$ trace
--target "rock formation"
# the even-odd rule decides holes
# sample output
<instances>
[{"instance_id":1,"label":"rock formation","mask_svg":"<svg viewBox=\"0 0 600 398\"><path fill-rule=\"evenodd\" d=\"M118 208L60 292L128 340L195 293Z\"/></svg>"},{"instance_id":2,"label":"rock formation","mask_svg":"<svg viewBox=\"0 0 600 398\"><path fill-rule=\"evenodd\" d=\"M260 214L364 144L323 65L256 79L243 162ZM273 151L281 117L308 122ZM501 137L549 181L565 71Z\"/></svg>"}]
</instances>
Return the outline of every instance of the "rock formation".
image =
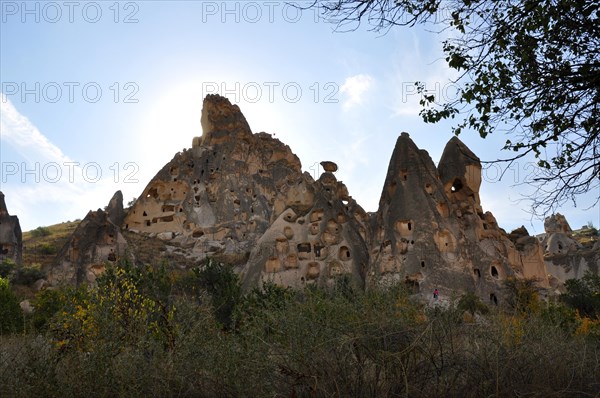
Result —
<instances>
[{"instance_id":1,"label":"rock formation","mask_svg":"<svg viewBox=\"0 0 600 398\"><path fill-rule=\"evenodd\" d=\"M437 288L445 296L454 291L473 291L497 304L502 297L502 281L508 277L520 277L537 278L542 286L549 286L541 252L528 247L520 251L499 226L492 214L483 212L479 197L479 190L481 182L481 165L478 158L457 138L453 137L446 146L437 169L426 151L418 149L407 133L402 133L398 139L391 159L378 210L370 222L372 227L370 278L377 283L393 280L402 280L416 293L428 294Z\"/></svg>"},{"instance_id":2,"label":"rock formation","mask_svg":"<svg viewBox=\"0 0 600 398\"><path fill-rule=\"evenodd\" d=\"M544 256L545 263L549 273L558 279L558 281L564 283L567 279L580 278L584 275L586 271L590 271L596 274L600 274L600 248L597 241L590 240L584 245L574 238L574 234L565 217L558 213L547 218L544 223L545 233L539 237Z\"/></svg>"},{"instance_id":3,"label":"rock formation","mask_svg":"<svg viewBox=\"0 0 600 398\"><path fill-rule=\"evenodd\" d=\"M94 283L97 276L103 272L107 263L116 261L119 257L124 255L127 243L120 231L120 227L114 224L111 217L119 214L119 201L114 198L121 198L121 213L122 211L122 195L118 191L113 197L106 211L99 209L95 211L90 211L77 227L68 241L59 252L54 265L46 269L48 282L52 285L67 283L78 285L85 283Z\"/></svg>"},{"instance_id":4,"label":"rock formation","mask_svg":"<svg viewBox=\"0 0 600 398\"><path fill-rule=\"evenodd\" d=\"M12 217L8 212L5 201L5 195L0 191L0 262L5 259L9 259L20 266L22 259L22 233L18 217L14 215Z\"/></svg>"},{"instance_id":5,"label":"rock formation","mask_svg":"<svg viewBox=\"0 0 600 398\"><path fill-rule=\"evenodd\" d=\"M331 171L327 171L316 181L307 173L302 173L300 161L287 146L267 133L252 134L248 125L238 106L219 96L209 94L204 102L201 121L204 135L193 139L191 149L178 153L150 182L125 219L124 224L125 229L147 233L172 233L171 237L179 244L190 247L190 254L200 259L209 256L239 265L247 286L266 280L274 280L287 285L298 285L302 283L325 283L340 275L349 274L360 284L367 261L364 239L360 234L366 234L366 214L348 194L346 187L336 179ZM328 161L324 170L337 170L335 163Z\"/></svg>"},{"instance_id":6,"label":"rock formation","mask_svg":"<svg viewBox=\"0 0 600 398\"><path fill-rule=\"evenodd\" d=\"M53 280L92 281L105 263L122 254L126 244L118 228L126 229L129 237L145 236L159 241L164 253L184 256L187 263L199 263L210 257L236 267L246 288L269 281L288 286L331 285L341 278L368 289L392 282L404 283L425 300L438 288L443 299L469 290L498 305L504 300L503 281L507 278L535 278L540 288L550 288L547 265L554 262L556 250L572 251L573 243L568 239L570 228L562 216L558 215L546 223L551 232L541 244L522 227L508 234L499 227L493 214L484 211L480 200L481 162L456 136L448 142L437 167L426 151L419 149L406 132L400 135L391 158L378 209L375 213L366 213L350 195L345 185L336 179L337 164L328 160L321 162L324 172L316 181L302 169L300 161L285 144L265 132L253 134L238 106L217 95L209 95L204 100L201 119L202 136L193 138L191 148L178 153L159 171L125 215L120 192L116 193L106 210L89 213L60 254L57 265L50 275Z\"/></svg>"}]
</instances>

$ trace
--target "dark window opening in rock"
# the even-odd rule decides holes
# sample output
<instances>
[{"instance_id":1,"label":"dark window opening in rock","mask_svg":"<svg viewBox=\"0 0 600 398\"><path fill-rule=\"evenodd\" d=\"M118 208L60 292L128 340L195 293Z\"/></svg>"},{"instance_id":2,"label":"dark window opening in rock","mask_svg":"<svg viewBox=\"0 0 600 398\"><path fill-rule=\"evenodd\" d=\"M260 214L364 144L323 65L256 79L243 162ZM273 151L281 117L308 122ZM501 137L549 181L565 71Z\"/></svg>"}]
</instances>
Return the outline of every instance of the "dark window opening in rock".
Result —
<instances>
[{"instance_id":1,"label":"dark window opening in rock","mask_svg":"<svg viewBox=\"0 0 600 398\"><path fill-rule=\"evenodd\" d=\"M491 269L491 275L496 278L498 278L499 275L498 272L497 268L494 266L492 266Z\"/></svg>"},{"instance_id":2,"label":"dark window opening in rock","mask_svg":"<svg viewBox=\"0 0 600 398\"><path fill-rule=\"evenodd\" d=\"M241 203L239 199L234 199L234 204L239 206Z\"/></svg>"},{"instance_id":3,"label":"dark window opening in rock","mask_svg":"<svg viewBox=\"0 0 600 398\"><path fill-rule=\"evenodd\" d=\"M250 209L251 213L254 213L254 210L252 206Z\"/></svg>"},{"instance_id":4,"label":"dark window opening in rock","mask_svg":"<svg viewBox=\"0 0 600 398\"><path fill-rule=\"evenodd\" d=\"M407 179L408 173L406 169L402 169L400 172L400 176L403 181L407 181Z\"/></svg>"},{"instance_id":5,"label":"dark window opening in rock","mask_svg":"<svg viewBox=\"0 0 600 398\"><path fill-rule=\"evenodd\" d=\"M158 192L156 188L151 188L148 193L148 197L158 198Z\"/></svg>"},{"instance_id":6,"label":"dark window opening in rock","mask_svg":"<svg viewBox=\"0 0 600 398\"><path fill-rule=\"evenodd\" d=\"M405 284L408 288L413 294L419 293L420 289L419 283L418 281L410 280L406 279Z\"/></svg>"},{"instance_id":7,"label":"dark window opening in rock","mask_svg":"<svg viewBox=\"0 0 600 398\"><path fill-rule=\"evenodd\" d=\"M148 216L147 215L146 211L144 211L143 214L144 217Z\"/></svg>"},{"instance_id":8,"label":"dark window opening in rock","mask_svg":"<svg viewBox=\"0 0 600 398\"><path fill-rule=\"evenodd\" d=\"M195 231L192 233L192 237L195 238L199 238L203 236L204 234L204 232L202 231Z\"/></svg>"},{"instance_id":9,"label":"dark window opening in rock","mask_svg":"<svg viewBox=\"0 0 600 398\"><path fill-rule=\"evenodd\" d=\"M410 222L408 222L407 227L409 231L412 230L412 223Z\"/></svg>"},{"instance_id":10,"label":"dark window opening in rock","mask_svg":"<svg viewBox=\"0 0 600 398\"><path fill-rule=\"evenodd\" d=\"M339 250L339 259L342 260L346 260L351 258L349 257L351 257L349 248L345 246L341 246Z\"/></svg>"},{"instance_id":11,"label":"dark window opening in rock","mask_svg":"<svg viewBox=\"0 0 600 398\"><path fill-rule=\"evenodd\" d=\"M110 252L108 256L108 261L115 262L117 260L116 256L114 252Z\"/></svg>"},{"instance_id":12,"label":"dark window opening in rock","mask_svg":"<svg viewBox=\"0 0 600 398\"><path fill-rule=\"evenodd\" d=\"M561 243L558 243L558 249L561 250L563 249L563 247Z\"/></svg>"},{"instance_id":13,"label":"dark window opening in rock","mask_svg":"<svg viewBox=\"0 0 600 398\"><path fill-rule=\"evenodd\" d=\"M321 255L321 250L323 247L317 244L314 247L314 252L316 257L320 257Z\"/></svg>"},{"instance_id":14,"label":"dark window opening in rock","mask_svg":"<svg viewBox=\"0 0 600 398\"><path fill-rule=\"evenodd\" d=\"M173 205L163 205L162 210L162 212L174 212L175 210L175 206Z\"/></svg>"},{"instance_id":15,"label":"dark window opening in rock","mask_svg":"<svg viewBox=\"0 0 600 398\"><path fill-rule=\"evenodd\" d=\"M311 244L309 243L301 243L297 245L297 248L298 252L302 252L309 253L311 252Z\"/></svg>"},{"instance_id":16,"label":"dark window opening in rock","mask_svg":"<svg viewBox=\"0 0 600 398\"><path fill-rule=\"evenodd\" d=\"M495 294L493 293L491 293L490 296L490 300L494 305L498 305L498 300Z\"/></svg>"},{"instance_id":17,"label":"dark window opening in rock","mask_svg":"<svg viewBox=\"0 0 600 398\"><path fill-rule=\"evenodd\" d=\"M412 245L414 245L414 240L411 240L410 243Z\"/></svg>"},{"instance_id":18,"label":"dark window opening in rock","mask_svg":"<svg viewBox=\"0 0 600 398\"><path fill-rule=\"evenodd\" d=\"M483 223L483 229L486 230L488 229L488 227L486 223Z\"/></svg>"},{"instance_id":19,"label":"dark window opening in rock","mask_svg":"<svg viewBox=\"0 0 600 398\"><path fill-rule=\"evenodd\" d=\"M213 168L211 168L210 171L212 173L214 173L215 169Z\"/></svg>"},{"instance_id":20,"label":"dark window opening in rock","mask_svg":"<svg viewBox=\"0 0 600 398\"><path fill-rule=\"evenodd\" d=\"M421 267L424 268L425 266L425 261L421 261Z\"/></svg>"},{"instance_id":21,"label":"dark window opening in rock","mask_svg":"<svg viewBox=\"0 0 600 398\"><path fill-rule=\"evenodd\" d=\"M2 248L1 253L1 254L5 255L8 254L9 251L8 248Z\"/></svg>"},{"instance_id":22,"label":"dark window opening in rock","mask_svg":"<svg viewBox=\"0 0 600 398\"><path fill-rule=\"evenodd\" d=\"M451 192L455 193L459 191L463 188L463 185L460 179L455 179L453 183L451 188Z\"/></svg>"},{"instance_id":23,"label":"dark window opening in rock","mask_svg":"<svg viewBox=\"0 0 600 398\"><path fill-rule=\"evenodd\" d=\"M474 269L474 273L479 279L481 276L481 274L479 269L477 268Z\"/></svg>"},{"instance_id":24,"label":"dark window opening in rock","mask_svg":"<svg viewBox=\"0 0 600 398\"><path fill-rule=\"evenodd\" d=\"M201 170L201 177L204 173L204 170Z\"/></svg>"},{"instance_id":25,"label":"dark window opening in rock","mask_svg":"<svg viewBox=\"0 0 600 398\"><path fill-rule=\"evenodd\" d=\"M129 229L129 227L127 223L125 226L125 229Z\"/></svg>"},{"instance_id":26,"label":"dark window opening in rock","mask_svg":"<svg viewBox=\"0 0 600 398\"><path fill-rule=\"evenodd\" d=\"M200 197L201 196L197 195L195 196L194 197L195 201L198 202L200 201Z\"/></svg>"},{"instance_id":27,"label":"dark window opening in rock","mask_svg":"<svg viewBox=\"0 0 600 398\"><path fill-rule=\"evenodd\" d=\"M147 227L151 226L151 221L150 220L146 220L146 226L149 226Z\"/></svg>"},{"instance_id":28,"label":"dark window opening in rock","mask_svg":"<svg viewBox=\"0 0 600 398\"><path fill-rule=\"evenodd\" d=\"M160 221L163 222L171 222L175 219L174 218L173 216L168 216L160 218Z\"/></svg>"},{"instance_id":29,"label":"dark window opening in rock","mask_svg":"<svg viewBox=\"0 0 600 398\"><path fill-rule=\"evenodd\" d=\"M445 242L445 246L447 247L448 246L448 242Z\"/></svg>"}]
</instances>

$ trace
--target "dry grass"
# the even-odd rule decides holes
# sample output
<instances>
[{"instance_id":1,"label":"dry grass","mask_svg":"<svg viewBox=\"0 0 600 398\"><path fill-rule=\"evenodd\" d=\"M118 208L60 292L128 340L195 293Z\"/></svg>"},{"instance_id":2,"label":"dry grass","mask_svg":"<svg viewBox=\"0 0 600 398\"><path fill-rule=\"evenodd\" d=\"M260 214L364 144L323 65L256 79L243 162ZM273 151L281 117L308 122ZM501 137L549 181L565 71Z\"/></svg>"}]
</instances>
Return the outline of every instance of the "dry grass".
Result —
<instances>
[{"instance_id":1,"label":"dry grass","mask_svg":"<svg viewBox=\"0 0 600 398\"><path fill-rule=\"evenodd\" d=\"M65 222L47 227L51 235L35 237L33 231L28 231L23 233L23 265L28 266L34 264L38 264L43 269L52 264L57 254L68 240L79 224L80 220L70 222ZM43 247L52 247L57 251L53 254L45 253Z\"/></svg>"}]
</instances>

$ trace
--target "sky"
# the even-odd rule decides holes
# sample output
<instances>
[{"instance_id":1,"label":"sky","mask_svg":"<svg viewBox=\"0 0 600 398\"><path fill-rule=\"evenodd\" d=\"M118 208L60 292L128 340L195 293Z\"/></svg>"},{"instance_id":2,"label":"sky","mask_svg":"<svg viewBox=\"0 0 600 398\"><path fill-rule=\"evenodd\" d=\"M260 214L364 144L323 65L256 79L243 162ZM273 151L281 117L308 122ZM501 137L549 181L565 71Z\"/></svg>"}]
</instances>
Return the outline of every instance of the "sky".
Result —
<instances>
[{"instance_id":1,"label":"sky","mask_svg":"<svg viewBox=\"0 0 600 398\"><path fill-rule=\"evenodd\" d=\"M267 132L289 145L307 171L318 179L321 160L335 161L339 167L335 177L346 184L350 193L366 211L376 211L394 144L401 132L408 132L418 147L428 151L436 165L451 134L450 123L426 124L418 114L420 97L413 86L416 81L424 82L428 93L450 100L457 93L452 74L444 62L440 35L421 28L395 28L382 35L362 26L352 31L340 32L315 9L299 10L310 2L240 1L0 1L0 157L1 169L0 190L5 194L9 213L18 215L23 230L84 218L88 211L104 207L117 189L123 192L126 203L141 194L148 181L180 150L191 147L192 138L202 134L199 119L205 94L221 94L240 106L254 132ZM509 231L524 224L531 234L543 233L543 221L531 217L529 203L523 199L532 189L522 183L535 167L529 158L512 165L502 178L500 165L485 166L480 194L484 211L492 211L501 227ZM600 192L590 192L573 205L559 209L574 229L589 223L600 226L600 208L590 206ZM499 133L483 139L467 131L459 137L484 161L507 156L501 149L507 137Z\"/></svg>"}]
</instances>

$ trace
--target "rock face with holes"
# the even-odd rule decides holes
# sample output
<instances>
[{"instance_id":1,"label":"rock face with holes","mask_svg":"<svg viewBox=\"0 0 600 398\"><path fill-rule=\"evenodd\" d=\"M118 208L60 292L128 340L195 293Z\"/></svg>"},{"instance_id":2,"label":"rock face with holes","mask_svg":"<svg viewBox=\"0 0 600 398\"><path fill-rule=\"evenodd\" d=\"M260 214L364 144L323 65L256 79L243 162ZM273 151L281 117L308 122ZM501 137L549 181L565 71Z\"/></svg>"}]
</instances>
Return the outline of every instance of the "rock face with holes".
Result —
<instances>
[{"instance_id":1,"label":"rock face with holes","mask_svg":"<svg viewBox=\"0 0 600 398\"><path fill-rule=\"evenodd\" d=\"M106 264L116 261L119 257L125 255L127 243L120 231L120 227L111 222L110 213L99 209L95 211L90 211L81 222L58 254L54 264L46 269L48 282L55 286L63 283L78 285L85 283L94 284L96 277L104 271Z\"/></svg>"},{"instance_id":2,"label":"rock face with holes","mask_svg":"<svg viewBox=\"0 0 600 398\"><path fill-rule=\"evenodd\" d=\"M18 217L14 215L9 214L6 206L4 193L0 192L0 262L6 259L10 259L17 264L20 265L22 261L22 233Z\"/></svg>"},{"instance_id":3,"label":"rock face with holes","mask_svg":"<svg viewBox=\"0 0 600 398\"><path fill-rule=\"evenodd\" d=\"M599 240L587 239L582 239L585 243L581 243L575 238L575 234L570 227L565 217L559 213L557 213L545 219L544 226L545 230L545 234L540 237L541 246L548 271L563 284L567 279L582 278L587 271L600 275L600 253Z\"/></svg>"},{"instance_id":4,"label":"rock face with holes","mask_svg":"<svg viewBox=\"0 0 600 398\"><path fill-rule=\"evenodd\" d=\"M404 281L414 292L428 295L436 289L448 295L453 291L472 291L497 303L501 298L501 284L504 279L511 276L539 278L541 286L548 286L547 274L541 252L535 238L518 248L498 226L493 214L483 211L480 201L481 167L479 159L456 137L452 138L446 146L437 169L426 151L418 149L407 133L402 133L398 139L391 159L378 210L371 220L369 283L373 285L395 281Z\"/></svg>"},{"instance_id":5,"label":"rock face with holes","mask_svg":"<svg viewBox=\"0 0 600 398\"><path fill-rule=\"evenodd\" d=\"M192 148L179 153L153 178L124 220L124 228L147 233L155 233L165 240L171 239L179 245L187 248L188 255L200 260L209 256L238 266L247 287L265 280L274 280L282 284L295 286L304 283L330 283L339 276L347 275L360 284L364 281L361 275L368 262L365 246L366 230L366 214L349 195L345 186L330 172L338 169L334 162L326 162L325 172L317 182L307 173L302 173L300 161L287 146L267 133L253 134L238 106L217 95L208 95L204 101L201 120L203 135L192 140Z\"/></svg>"},{"instance_id":6,"label":"rock face with holes","mask_svg":"<svg viewBox=\"0 0 600 398\"><path fill-rule=\"evenodd\" d=\"M116 193L105 211L90 212L61 252L57 264L49 273L51 281L91 282L103 268L103 264L122 254L126 244L118 227L129 231L133 248L136 233L159 242L165 253L184 256L186 263L200 263L208 257L236 266L246 289L269 281L286 286L332 285L342 278L367 289L398 280L426 299L437 289L445 301L454 292L472 291L498 305L504 301L502 283L507 277L536 278L541 287L549 287L547 265L574 249L568 224L559 214L547 222L548 233L542 244L523 227L508 234L500 228L491 212L485 212L480 201L481 162L456 136L448 142L437 168L427 152L418 148L405 132L399 136L391 159L377 212L367 214L350 195L345 185L334 176L339 166L331 161L322 161L323 174L315 181L310 174L302 172L300 161L285 144L266 133L253 133L238 106L217 95L209 95L204 100L201 119L203 136L193 138L191 148L179 152L159 171L125 215L120 192ZM560 265L561 276L570 275L567 266Z\"/></svg>"}]
</instances>

